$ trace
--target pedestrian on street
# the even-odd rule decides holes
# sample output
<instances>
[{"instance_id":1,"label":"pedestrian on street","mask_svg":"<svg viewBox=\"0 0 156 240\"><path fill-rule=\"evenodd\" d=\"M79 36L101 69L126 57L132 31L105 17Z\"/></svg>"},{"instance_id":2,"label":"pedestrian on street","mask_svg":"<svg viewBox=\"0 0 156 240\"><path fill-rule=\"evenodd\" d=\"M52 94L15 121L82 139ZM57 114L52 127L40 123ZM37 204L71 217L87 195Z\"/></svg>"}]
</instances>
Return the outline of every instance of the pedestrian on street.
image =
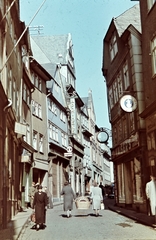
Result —
<instances>
[{"instance_id":1,"label":"pedestrian on street","mask_svg":"<svg viewBox=\"0 0 156 240\"><path fill-rule=\"evenodd\" d=\"M35 212L36 224L36 228L37 232L40 228L44 229L45 225L44 225L46 221L46 217L47 203L47 195L46 193L42 191L42 187L41 184L38 188L38 192L35 193L34 198L33 204L33 208Z\"/></svg>"},{"instance_id":2,"label":"pedestrian on street","mask_svg":"<svg viewBox=\"0 0 156 240\"><path fill-rule=\"evenodd\" d=\"M99 186L100 187L102 191L103 202L104 204L105 191L103 184L102 186L102 181Z\"/></svg>"},{"instance_id":3,"label":"pedestrian on street","mask_svg":"<svg viewBox=\"0 0 156 240\"><path fill-rule=\"evenodd\" d=\"M150 182L147 182L146 184L146 188L145 190L147 198L149 201L150 208L151 212L151 215L156 215L156 184L155 177L152 175L150 175Z\"/></svg>"},{"instance_id":4,"label":"pedestrian on street","mask_svg":"<svg viewBox=\"0 0 156 240\"><path fill-rule=\"evenodd\" d=\"M50 209L54 208L53 207L52 196L50 192L46 186L45 186L43 191L47 194L47 207Z\"/></svg>"},{"instance_id":5,"label":"pedestrian on street","mask_svg":"<svg viewBox=\"0 0 156 240\"><path fill-rule=\"evenodd\" d=\"M34 197L36 190L35 186L35 182L32 182L32 184L29 188L29 193L28 195L29 197L30 206L32 209Z\"/></svg>"},{"instance_id":6,"label":"pedestrian on street","mask_svg":"<svg viewBox=\"0 0 156 240\"><path fill-rule=\"evenodd\" d=\"M96 216L99 216L99 211L101 208L101 203L103 200L101 187L100 189L97 183L97 181L96 183L95 181L94 186L92 189L92 196L91 194L92 202L92 207L94 211Z\"/></svg>"},{"instance_id":7,"label":"pedestrian on street","mask_svg":"<svg viewBox=\"0 0 156 240\"><path fill-rule=\"evenodd\" d=\"M65 181L64 186L61 192L61 196L62 194L64 198L63 205L64 212L65 211L67 212L67 216L68 218L71 217L71 211L73 208L73 201L75 198L75 194L72 188L67 181L66 183Z\"/></svg>"}]
</instances>

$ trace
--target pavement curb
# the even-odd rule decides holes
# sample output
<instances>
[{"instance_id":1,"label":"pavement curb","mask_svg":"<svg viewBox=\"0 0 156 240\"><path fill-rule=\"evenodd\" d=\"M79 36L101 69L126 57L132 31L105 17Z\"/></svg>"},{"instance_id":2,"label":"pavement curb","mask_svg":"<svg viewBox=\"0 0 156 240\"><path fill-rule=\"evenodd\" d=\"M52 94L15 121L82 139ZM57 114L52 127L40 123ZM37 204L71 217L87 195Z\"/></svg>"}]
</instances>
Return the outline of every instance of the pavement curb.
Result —
<instances>
[{"instance_id":1,"label":"pavement curb","mask_svg":"<svg viewBox=\"0 0 156 240\"><path fill-rule=\"evenodd\" d=\"M140 217L135 216L130 213L125 213L127 212L121 211L124 209L119 210L121 209L116 209L110 206L108 206L108 209L124 216L132 219L139 223L143 224L144 225L149 226L153 228L156 228L156 224L152 223L154 224L152 224L147 221L143 221L145 220L138 218ZM136 214L136 213L137 212L133 213Z\"/></svg>"}]
</instances>

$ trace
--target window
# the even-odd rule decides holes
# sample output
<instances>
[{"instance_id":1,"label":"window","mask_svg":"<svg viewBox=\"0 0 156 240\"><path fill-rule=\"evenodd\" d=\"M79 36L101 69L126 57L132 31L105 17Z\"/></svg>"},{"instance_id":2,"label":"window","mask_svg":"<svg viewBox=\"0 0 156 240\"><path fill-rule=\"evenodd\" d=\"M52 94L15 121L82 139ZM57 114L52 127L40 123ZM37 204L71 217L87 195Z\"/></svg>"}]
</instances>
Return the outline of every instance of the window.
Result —
<instances>
[{"instance_id":1,"label":"window","mask_svg":"<svg viewBox=\"0 0 156 240\"><path fill-rule=\"evenodd\" d=\"M42 80L43 79L39 78L39 86L38 86L40 91L42 91Z\"/></svg>"},{"instance_id":2,"label":"window","mask_svg":"<svg viewBox=\"0 0 156 240\"><path fill-rule=\"evenodd\" d=\"M33 145L34 149L38 150L37 149L37 132L35 131L33 131Z\"/></svg>"},{"instance_id":3,"label":"window","mask_svg":"<svg viewBox=\"0 0 156 240\"><path fill-rule=\"evenodd\" d=\"M38 88L39 88L39 79L37 75L35 73L35 87Z\"/></svg>"},{"instance_id":4,"label":"window","mask_svg":"<svg viewBox=\"0 0 156 240\"><path fill-rule=\"evenodd\" d=\"M43 119L42 118L42 108L40 104L38 106L38 112L39 116L38 114L39 118Z\"/></svg>"},{"instance_id":5,"label":"window","mask_svg":"<svg viewBox=\"0 0 156 240\"><path fill-rule=\"evenodd\" d=\"M148 150L155 150L156 148L156 140L155 135L156 137L155 132L150 132L149 134L148 132L147 141Z\"/></svg>"},{"instance_id":6,"label":"window","mask_svg":"<svg viewBox=\"0 0 156 240\"><path fill-rule=\"evenodd\" d=\"M116 55L118 51L117 44L117 42L116 37L115 32L111 38L109 46L110 55L111 61L113 60Z\"/></svg>"},{"instance_id":7,"label":"window","mask_svg":"<svg viewBox=\"0 0 156 240\"><path fill-rule=\"evenodd\" d=\"M57 109L56 105L52 102L51 103L51 109L53 113L57 116Z\"/></svg>"},{"instance_id":8,"label":"window","mask_svg":"<svg viewBox=\"0 0 156 240\"><path fill-rule=\"evenodd\" d=\"M27 134L26 132L27 136L27 143L30 144L30 126L31 125L27 124Z\"/></svg>"},{"instance_id":9,"label":"window","mask_svg":"<svg viewBox=\"0 0 156 240\"><path fill-rule=\"evenodd\" d=\"M54 140L55 141L59 142L58 141L58 130L54 125L53 126L51 122L49 122L49 138Z\"/></svg>"},{"instance_id":10,"label":"window","mask_svg":"<svg viewBox=\"0 0 156 240\"><path fill-rule=\"evenodd\" d=\"M32 114L40 118L41 120L42 118L42 106L33 100L32 101Z\"/></svg>"},{"instance_id":11,"label":"window","mask_svg":"<svg viewBox=\"0 0 156 240\"><path fill-rule=\"evenodd\" d=\"M26 125L26 134L23 138L25 142L28 142L26 143L30 144L30 125L24 121Z\"/></svg>"},{"instance_id":12,"label":"window","mask_svg":"<svg viewBox=\"0 0 156 240\"><path fill-rule=\"evenodd\" d=\"M27 90L26 85L24 82L23 91L23 100L26 101L26 88Z\"/></svg>"},{"instance_id":13,"label":"window","mask_svg":"<svg viewBox=\"0 0 156 240\"><path fill-rule=\"evenodd\" d=\"M61 109L60 111L60 120L64 122L65 124L65 114Z\"/></svg>"},{"instance_id":14,"label":"window","mask_svg":"<svg viewBox=\"0 0 156 240\"><path fill-rule=\"evenodd\" d=\"M66 134L62 132L61 136L62 140L62 146L65 146L66 148L67 144L67 138Z\"/></svg>"},{"instance_id":15,"label":"window","mask_svg":"<svg viewBox=\"0 0 156 240\"><path fill-rule=\"evenodd\" d=\"M52 139L52 125L49 121L49 138Z\"/></svg>"},{"instance_id":16,"label":"window","mask_svg":"<svg viewBox=\"0 0 156 240\"><path fill-rule=\"evenodd\" d=\"M151 45L152 59L153 75L156 74L156 37L152 40Z\"/></svg>"},{"instance_id":17,"label":"window","mask_svg":"<svg viewBox=\"0 0 156 240\"><path fill-rule=\"evenodd\" d=\"M123 94L123 86L122 81L121 72L120 72L117 77L118 90L118 94L120 98Z\"/></svg>"},{"instance_id":18,"label":"window","mask_svg":"<svg viewBox=\"0 0 156 240\"><path fill-rule=\"evenodd\" d=\"M111 109L112 109L114 105L113 100L113 92L111 87L109 90L109 104Z\"/></svg>"},{"instance_id":19,"label":"window","mask_svg":"<svg viewBox=\"0 0 156 240\"><path fill-rule=\"evenodd\" d=\"M27 103L28 107L30 103L30 91L25 83L23 85L23 100Z\"/></svg>"},{"instance_id":20,"label":"window","mask_svg":"<svg viewBox=\"0 0 156 240\"><path fill-rule=\"evenodd\" d=\"M35 115L38 116L38 104L39 103L35 102Z\"/></svg>"},{"instance_id":21,"label":"window","mask_svg":"<svg viewBox=\"0 0 156 240\"><path fill-rule=\"evenodd\" d=\"M39 134L39 152L43 153L43 135L41 134Z\"/></svg>"},{"instance_id":22,"label":"window","mask_svg":"<svg viewBox=\"0 0 156 240\"><path fill-rule=\"evenodd\" d=\"M156 0L147 0L148 6L148 10L150 10L156 1Z\"/></svg>"},{"instance_id":23,"label":"window","mask_svg":"<svg viewBox=\"0 0 156 240\"><path fill-rule=\"evenodd\" d=\"M117 81L115 80L113 84L113 91L114 99L114 103L117 103L119 99L118 96L118 90Z\"/></svg>"},{"instance_id":24,"label":"window","mask_svg":"<svg viewBox=\"0 0 156 240\"><path fill-rule=\"evenodd\" d=\"M123 66L123 70L124 84L125 90L129 87L130 83L129 82L129 77L128 66L127 61L126 61Z\"/></svg>"},{"instance_id":25,"label":"window","mask_svg":"<svg viewBox=\"0 0 156 240\"><path fill-rule=\"evenodd\" d=\"M32 114L35 114L35 102L36 101L32 100Z\"/></svg>"}]
</instances>

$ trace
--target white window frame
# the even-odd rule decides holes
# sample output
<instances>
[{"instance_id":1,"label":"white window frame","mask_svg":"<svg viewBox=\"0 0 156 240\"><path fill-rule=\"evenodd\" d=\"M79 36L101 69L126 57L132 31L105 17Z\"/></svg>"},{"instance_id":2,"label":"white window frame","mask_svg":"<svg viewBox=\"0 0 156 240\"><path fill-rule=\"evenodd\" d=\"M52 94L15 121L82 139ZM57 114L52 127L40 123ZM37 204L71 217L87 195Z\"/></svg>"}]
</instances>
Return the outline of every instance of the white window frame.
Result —
<instances>
[{"instance_id":1,"label":"white window frame","mask_svg":"<svg viewBox=\"0 0 156 240\"><path fill-rule=\"evenodd\" d=\"M111 109L112 109L114 105L113 94L112 88L110 88L109 91L109 104Z\"/></svg>"},{"instance_id":2,"label":"white window frame","mask_svg":"<svg viewBox=\"0 0 156 240\"><path fill-rule=\"evenodd\" d=\"M43 135L41 134L39 134L39 152L43 153Z\"/></svg>"},{"instance_id":3,"label":"white window frame","mask_svg":"<svg viewBox=\"0 0 156 240\"><path fill-rule=\"evenodd\" d=\"M42 107L39 103L38 106L38 117L42 119Z\"/></svg>"},{"instance_id":4,"label":"white window frame","mask_svg":"<svg viewBox=\"0 0 156 240\"><path fill-rule=\"evenodd\" d=\"M32 114L35 114L35 101L34 100L30 101L32 102Z\"/></svg>"},{"instance_id":5,"label":"white window frame","mask_svg":"<svg viewBox=\"0 0 156 240\"><path fill-rule=\"evenodd\" d=\"M151 41L151 45L152 59L152 63L153 75L155 75L156 73L156 35L155 38Z\"/></svg>"},{"instance_id":6,"label":"white window frame","mask_svg":"<svg viewBox=\"0 0 156 240\"><path fill-rule=\"evenodd\" d=\"M27 133L26 131L26 139L28 144L30 144L30 135L31 137L30 132L30 126L31 125L27 124L26 129Z\"/></svg>"},{"instance_id":7,"label":"white window frame","mask_svg":"<svg viewBox=\"0 0 156 240\"><path fill-rule=\"evenodd\" d=\"M38 111L39 113L38 107L39 107L37 102L35 102L35 115L38 116Z\"/></svg>"},{"instance_id":8,"label":"white window frame","mask_svg":"<svg viewBox=\"0 0 156 240\"><path fill-rule=\"evenodd\" d=\"M37 149L37 132L35 131L33 131L33 145L34 149L38 150Z\"/></svg>"},{"instance_id":9,"label":"white window frame","mask_svg":"<svg viewBox=\"0 0 156 240\"><path fill-rule=\"evenodd\" d=\"M52 129L52 125L53 124L49 123L49 138L52 139L53 139Z\"/></svg>"},{"instance_id":10,"label":"white window frame","mask_svg":"<svg viewBox=\"0 0 156 240\"><path fill-rule=\"evenodd\" d=\"M115 81L113 83L113 90L114 100L114 104L116 104L117 103L119 99L118 92L118 86L116 78Z\"/></svg>"},{"instance_id":11,"label":"white window frame","mask_svg":"<svg viewBox=\"0 0 156 240\"><path fill-rule=\"evenodd\" d=\"M58 142L58 130L53 124L52 129L52 137L54 141Z\"/></svg>"},{"instance_id":12,"label":"white window frame","mask_svg":"<svg viewBox=\"0 0 156 240\"><path fill-rule=\"evenodd\" d=\"M122 76L120 71L117 77L118 93L119 99L123 94L123 89Z\"/></svg>"},{"instance_id":13,"label":"white window frame","mask_svg":"<svg viewBox=\"0 0 156 240\"><path fill-rule=\"evenodd\" d=\"M126 91L129 86L130 86L129 75L128 64L126 60L125 63L123 65L123 71L124 83L124 87Z\"/></svg>"},{"instance_id":14,"label":"white window frame","mask_svg":"<svg viewBox=\"0 0 156 240\"><path fill-rule=\"evenodd\" d=\"M114 59L118 51L117 40L115 32L114 32L110 40L109 47L111 61Z\"/></svg>"}]
</instances>

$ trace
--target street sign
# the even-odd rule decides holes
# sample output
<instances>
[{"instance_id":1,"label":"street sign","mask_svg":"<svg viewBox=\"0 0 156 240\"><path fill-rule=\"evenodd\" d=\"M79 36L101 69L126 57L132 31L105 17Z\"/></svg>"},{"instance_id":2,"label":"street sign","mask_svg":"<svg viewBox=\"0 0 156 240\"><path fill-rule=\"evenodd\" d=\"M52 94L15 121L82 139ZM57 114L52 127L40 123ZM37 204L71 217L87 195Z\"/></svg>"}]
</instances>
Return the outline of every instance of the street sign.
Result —
<instances>
[{"instance_id":1,"label":"street sign","mask_svg":"<svg viewBox=\"0 0 156 240\"><path fill-rule=\"evenodd\" d=\"M71 153L73 149L72 150L72 146L69 145L67 148L67 152L70 153Z\"/></svg>"},{"instance_id":2,"label":"street sign","mask_svg":"<svg viewBox=\"0 0 156 240\"><path fill-rule=\"evenodd\" d=\"M65 155L63 156L68 157L72 157L72 152L68 152L63 154Z\"/></svg>"}]
</instances>

